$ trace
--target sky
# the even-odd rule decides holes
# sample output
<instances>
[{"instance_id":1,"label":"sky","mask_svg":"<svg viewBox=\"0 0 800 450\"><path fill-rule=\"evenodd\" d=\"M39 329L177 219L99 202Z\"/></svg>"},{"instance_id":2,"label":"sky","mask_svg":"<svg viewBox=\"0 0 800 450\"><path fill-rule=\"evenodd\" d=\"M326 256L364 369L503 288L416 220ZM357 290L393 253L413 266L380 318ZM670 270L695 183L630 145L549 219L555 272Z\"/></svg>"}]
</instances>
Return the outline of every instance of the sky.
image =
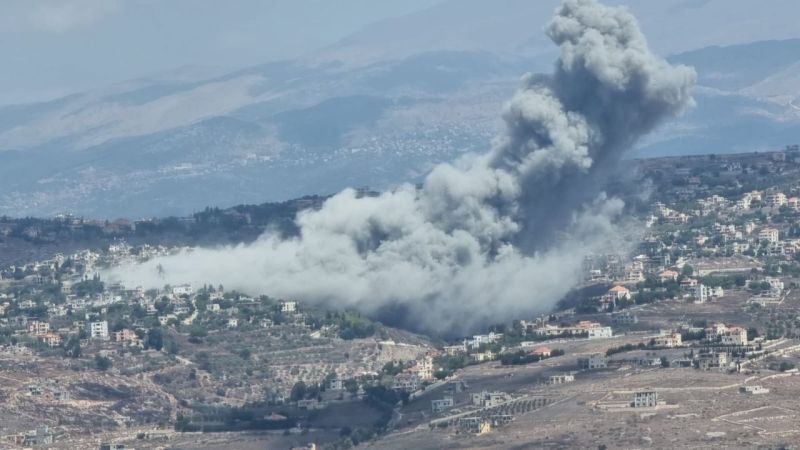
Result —
<instances>
[{"instance_id":1,"label":"sky","mask_svg":"<svg viewBox=\"0 0 800 450\"><path fill-rule=\"evenodd\" d=\"M373 0L3 0L0 4L0 57L6 69L0 72L0 105L44 100L154 74L175 74L176 68L182 76L201 76L280 59L296 58L332 43L368 24L385 18L406 14L429 7L440 0L377 1Z\"/></svg>"},{"instance_id":2,"label":"sky","mask_svg":"<svg viewBox=\"0 0 800 450\"><path fill-rule=\"evenodd\" d=\"M119 82L149 76L205 79L241 68L276 60L303 58L348 37L357 39L325 54L344 61L372 54L402 56L432 48L451 47L473 49L513 47L523 42L550 46L541 29L560 0L0 0L0 58L6 70L0 72L0 105L46 100L77 92L93 91ZM605 0L606 4L626 4L637 17L653 50L662 55L708 46L800 37L796 21L800 6L796 0L768 0L755 9L753 0Z\"/></svg>"}]
</instances>

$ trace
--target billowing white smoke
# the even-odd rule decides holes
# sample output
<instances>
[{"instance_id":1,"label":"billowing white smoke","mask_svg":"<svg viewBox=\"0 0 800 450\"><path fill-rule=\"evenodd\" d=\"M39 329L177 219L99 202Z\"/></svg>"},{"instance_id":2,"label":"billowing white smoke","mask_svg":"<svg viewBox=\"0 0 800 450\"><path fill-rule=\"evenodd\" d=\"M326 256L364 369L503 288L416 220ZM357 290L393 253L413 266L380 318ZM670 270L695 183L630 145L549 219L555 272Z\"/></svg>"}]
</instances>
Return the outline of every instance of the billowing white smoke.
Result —
<instances>
[{"instance_id":1,"label":"billowing white smoke","mask_svg":"<svg viewBox=\"0 0 800 450\"><path fill-rule=\"evenodd\" d=\"M348 189L326 201L320 210L303 212L296 218L301 235L287 240L269 232L252 244L216 249L202 249L113 271L108 275L130 285L143 284L155 287L168 283L220 283L246 292L356 309L369 314L398 313L406 323L441 332L463 332L488 321L500 321L547 310L579 281L581 264L587 253L606 250L616 242L615 221L624 205L598 192L602 182L613 174L624 151L662 120L680 112L692 102L690 90L696 76L692 68L671 66L650 52L634 18L623 9L605 7L592 0L566 0L549 26L548 34L562 51L552 76L526 76L520 89L505 108L506 133L498 138L489 154L434 168L420 189L408 184L376 197L359 198ZM157 264L164 267L164 277L157 276Z\"/></svg>"}]
</instances>

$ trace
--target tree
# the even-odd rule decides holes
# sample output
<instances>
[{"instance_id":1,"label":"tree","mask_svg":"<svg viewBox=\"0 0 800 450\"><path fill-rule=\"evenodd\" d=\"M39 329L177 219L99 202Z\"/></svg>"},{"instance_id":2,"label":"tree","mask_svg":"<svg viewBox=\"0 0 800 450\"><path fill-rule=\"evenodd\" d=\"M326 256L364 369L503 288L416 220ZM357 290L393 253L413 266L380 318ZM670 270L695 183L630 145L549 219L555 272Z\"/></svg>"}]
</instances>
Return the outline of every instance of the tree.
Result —
<instances>
[{"instance_id":1,"label":"tree","mask_svg":"<svg viewBox=\"0 0 800 450\"><path fill-rule=\"evenodd\" d=\"M749 327L747 331L747 336L748 342L752 341L760 335L755 327Z\"/></svg>"},{"instance_id":2,"label":"tree","mask_svg":"<svg viewBox=\"0 0 800 450\"><path fill-rule=\"evenodd\" d=\"M163 347L164 341L163 334L163 330L159 327L155 327L150 329L147 333L147 337L145 345L149 349L154 349L160 351Z\"/></svg>"},{"instance_id":3,"label":"tree","mask_svg":"<svg viewBox=\"0 0 800 450\"><path fill-rule=\"evenodd\" d=\"M76 336L72 335L66 342L64 346L64 352L66 356L73 358L78 358L81 356L81 352L80 339Z\"/></svg>"},{"instance_id":4,"label":"tree","mask_svg":"<svg viewBox=\"0 0 800 450\"><path fill-rule=\"evenodd\" d=\"M359 387L359 383L354 379L348 379L344 381L344 386L347 391L352 394L356 394L358 391Z\"/></svg>"},{"instance_id":5,"label":"tree","mask_svg":"<svg viewBox=\"0 0 800 450\"><path fill-rule=\"evenodd\" d=\"M296 382L292 388L290 396L291 400L296 401L303 399L306 396L307 388L306 384L302 381Z\"/></svg>"},{"instance_id":6,"label":"tree","mask_svg":"<svg viewBox=\"0 0 800 450\"><path fill-rule=\"evenodd\" d=\"M689 264L685 264L682 269L681 272L683 276L690 277L693 275L694 271L693 267Z\"/></svg>"},{"instance_id":7,"label":"tree","mask_svg":"<svg viewBox=\"0 0 800 450\"><path fill-rule=\"evenodd\" d=\"M662 368L668 368L670 367L670 363L667 357L666 356L662 356L660 359Z\"/></svg>"},{"instance_id":8,"label":"tree","mask_svg":"<svg viewBox=\"0 0 800 450\"><path fill-rule=\"evenodd\" d=\"M191 337L198 338L203 338L207 336L208 335L208 331L206 327L200 324L193 324L190 328L189 333Z\"/></svg>"},{"instance_id":9,"label":"tree","mask_svg":"<svg viewBox=\"0 0 800 450\"><path fill-rule=\"evenodd\" d=\"M99 355L95 355L94 362L96 368L101 371L105 371L112 367L113 363L112 363L111 359Z\"/></svg>"},{"instance_id":10,"label":"tree","mask_svg":"<svg viewBox=\"0 0 800 450\"><path fill-rule=\"evenodd\" d=\"M180 351L180 347L178 343L173 339L169 339L166 343L165 347L166 347L167 352L172 355L176 355Z\"/></svg>"}]
</instances>

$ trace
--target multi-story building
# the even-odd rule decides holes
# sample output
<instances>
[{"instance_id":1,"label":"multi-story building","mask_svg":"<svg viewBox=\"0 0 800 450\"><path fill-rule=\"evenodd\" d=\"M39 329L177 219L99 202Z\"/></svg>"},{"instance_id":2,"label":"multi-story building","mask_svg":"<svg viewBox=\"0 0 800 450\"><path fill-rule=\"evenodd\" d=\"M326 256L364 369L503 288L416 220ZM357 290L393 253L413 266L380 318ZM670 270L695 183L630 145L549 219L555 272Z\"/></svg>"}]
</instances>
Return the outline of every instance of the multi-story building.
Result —
<instances>
[{"instance_id":1,"label":"multi-story building","mask_svg":"<svg viewBox=\"0 0 800 450\"><path fill-rule=\"evenodd\" d=\"M714 369L723 370L727 368L728 364L728 357L727 353L721 352L715 353L707 353L699 355L698 364L698 368L702 370L709 370Z\"/></svg>"},{"instance_id":2,"label":"multi-story building","mask_svg":"<svg viewBox=\"0 0 800 450\"><path fill-rule=\"evenodd\" d=\"M606 326L604 327L590 328L588 331L588 338L591 339L605 338L609 338L613 336L613 332L611 327Z\"/></svg>"},{"instance_id":3,"label":"multi-story building","mask_svg":"<svg viewBox=\"0 0 800 450\"><path fill-rule=\"evenodd\" d=\"M747 334L747 330L742 327L731 327L721 335L721 341L723 345L737 345L735 346L747 345L748 341Z\"/></svg>"},{"instance_id":4,"label":"multi-story building","mask_svg":"<svg viewBox=\"0 0 800 450\"><path fill-rule=\"evenodd\" d=\"M634 397L632 407L637 408L654 407L658 406L658 393L654 391L643 391L634 393Z\"/></svg>"},{"instance_id":5,"label":"multi-story building","mask_svg":"<svg viewBox=\"0 0 800 450\"><path fill-rule=\"evenodd\" d=\"M483 391L481 392L472 394L472 403L477 406L484 407L493 407L512 400L512 398L509 394L502 392L493 392Z\"/></svg>"},{"instance_id":6,"label":"multi-story building","mask_svg":"<svg viewBox=\"0 0 800 450\"><path fill-rule=\"evenodd\" d=\"M760 230L758 236L759 241L766 241L771 244L775 244L779 242L779 230L771 227L767 227Z\"/></svg>"},{"instance_id":7,"label":"multi-story building","mask_svg":"<svg viewBox=\"0 0 800 450\"><path fill-rule=\"evenodd\" d=\"M767 194L766 198L766 202L768 206L773 207L778 207L783 206L787 204L787 199L786 195L780 192L772 192Z\"/></svg>"},{"instance_id":8,"label":"multi-story building","mask_svg":"<svg viewBox=\"0 0 800 450\"><path fill-rule=\"evenodd\" d=\"M97 322L91 322L89 327L90 335L91 339L99 339L106 340L109 338L108 321L99 321Z\"/></svg>"},{"instance_id":9,"label":"multi-story building","mask_svg":"<svg viewBox=\"0 0 800 450\"><path fill-rule=\"evenodd\" d=\"M676 347L682 345L682 337L680 333L671 333L659 336L654 338L656 346L661 347L671 348Z\"/></svg>"},{"instance_id":10,"label":"multi-story building","mask_svg":"<svg viewBox=\"0 0 800 450\"><path fill-rule=\"evenodd\" d=\"M630 325L638 323L638 316L627 311L617 313L612 314L612 323L619 325Z\"/></svg>"},{"instance_id":11,"label":"multi-story building","mask_svg":"<svg viewBox=\"0 0 800 450\"><path fill-rule=\"evenodd\" d=\"M48 322L39 321L35 320L28 323L28 329L29 333L34 335L41 336L46 334L50 331L50 327Z\"/></svg>"},{"instance_id":12,"label":"multi-story building","mask_svg":"<svg viewBox=\"0 0 800 450\"><path fill-rule=\"evenodd\" d=\"M587 370L591 370L598 369L607 368L608 364L608 359L605 355L600 353L596 353L589 356L585 357L578 358L577 362L580 369Z\"/></svg>"},{"instance_id":13,"label":"multi-story building","mask_svg":"<svg viewBox=\"0 0 800 450\"><path fill-rule=\"evenodd\" d=\"M431 401L432 412L435 413L441 412L454 406L454 400L452 396L445 396L441 399L435 399Z\"/></svg>"},{"instance_id":14,"label":"multi-story building","mask_svg":"<svg viewBox=\"0 0 800 450\"><path fill-rule=\"evenodd\" d=\"M575 378L573 374L565 374L551 375L548 379L547 384L562 384L574 382Z\"/></svg>"}]
</instances>

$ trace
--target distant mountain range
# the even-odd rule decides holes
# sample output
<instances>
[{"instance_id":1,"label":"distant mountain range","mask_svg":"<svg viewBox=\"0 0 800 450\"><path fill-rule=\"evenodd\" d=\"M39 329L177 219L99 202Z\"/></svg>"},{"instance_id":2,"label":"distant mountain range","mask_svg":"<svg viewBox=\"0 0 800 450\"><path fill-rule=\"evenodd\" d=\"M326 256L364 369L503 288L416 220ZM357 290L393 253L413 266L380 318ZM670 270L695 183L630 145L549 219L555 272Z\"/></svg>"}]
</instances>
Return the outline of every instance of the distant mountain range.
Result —
<instances>
[{"instance_id":1,"label":"distant mountain range","mask_svg":"<svg viewBox=\"0 0 800 450\"><path fill-rule=\"evenodd\" d=\"M384 189L404 181L417 181L433 165L471 151L483 151L502 125L499 119L502 103L513 93L522 72L550 71L556 53L541 32L557 2L553 1L504 0L497 2L450 0L422 12L373 25L303 60L275 62L211 77L161 77L134 81L49 102L0 108L0 215L49 215L66 212L93 217L144 216L191 213L206 206L283 200L309 194L328 194L350 185ZM745 41L764 38L800 38L800 30L793 26L800 4L775 0L768 9L753 7L752 1L701 1L629 2L655 47L675 61L695 66L699 73L696 108L650 137L635 151L634 156L748 151L778 147L800 141L800 39ZM731 46L690 47L692 42L708 44L738 43ZM766 21L755 28L746 24L760 18ZM727 5L727 17L715 17ZM664 37L671 28L675 39Z\"/></svg>"}]
</instances>

